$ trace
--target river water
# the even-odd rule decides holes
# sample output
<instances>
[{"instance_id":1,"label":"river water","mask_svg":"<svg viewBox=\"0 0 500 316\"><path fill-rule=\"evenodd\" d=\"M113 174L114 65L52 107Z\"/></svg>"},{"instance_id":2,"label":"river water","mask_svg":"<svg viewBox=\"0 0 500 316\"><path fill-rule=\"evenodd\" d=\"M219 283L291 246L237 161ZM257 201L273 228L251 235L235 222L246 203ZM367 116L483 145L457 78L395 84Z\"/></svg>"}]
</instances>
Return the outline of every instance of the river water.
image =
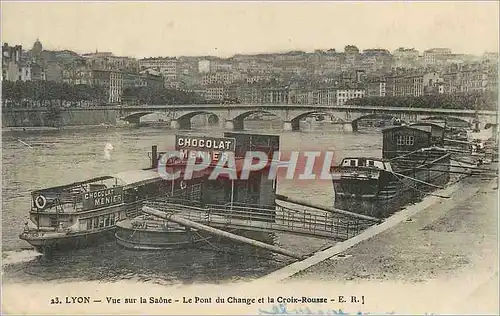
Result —
<instances>
[{"instance_id":1,"label":"river water","mask_svg":"<svg viewBox=\"0 0 500 316\"><path fill-rule=\"evenodd\" d=\"M2 240L5 278L21 282L62 279L99 280L133 279L164 284L203 282L219 283L259 277L278 269L290 262L287 258L248 246L228 243L208 244L201 249L192 249L164 252L136 252L122 249L112 242L89 248L56 255L49 261L42 260L18 235L22 230L30 208L30 191L41 188L64 184L93 177L146 167L149 163L148 153L152 145L158 145L159 150L172 148L176 132L166 128L104 128L42 131L2 132ZM336 163L346 155L381 156L381 134L377 132L342 132L337 125L317 122L304 123L300 132L283 132L279 121L251 122L245 122L245 128L250 132L280 135L281 150L294 150L317 149L334 151ZM293 180L283 180L278 183L278 193L307 200L320 205L332 206L333 192L331 181L322 180L304 185ZM251 236L296 252L307 254L333 244L329 240L294 236L280 233ZM189 133L222 137L223 130L194 125L192 130L178 133ZM113 149L106 154L105 149L110 143Z\"/></svg>"}]
</instances>

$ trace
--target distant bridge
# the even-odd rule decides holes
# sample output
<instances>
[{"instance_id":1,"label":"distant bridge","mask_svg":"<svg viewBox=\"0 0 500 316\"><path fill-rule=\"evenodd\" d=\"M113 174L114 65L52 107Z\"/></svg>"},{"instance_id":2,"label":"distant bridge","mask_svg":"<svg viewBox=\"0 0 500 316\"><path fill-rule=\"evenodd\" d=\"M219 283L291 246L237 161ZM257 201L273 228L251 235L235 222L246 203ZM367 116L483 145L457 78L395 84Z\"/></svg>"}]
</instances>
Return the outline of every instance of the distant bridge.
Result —
<instances>
[{"instance_id":1,"label":"distant bridge","mask_svg":"<svg viewBox=\"0 0 500 316\"><path fill-rule=\"evenodd\" d=\"M63 109L72 112L113 110L120 119L133 123L139 123L142 116L155 113L165 113L171 118L171 127L175 129L191 129L191 118L200 115L214 115L221 127L231 130L244 130L244 119L255 113L266 113L277 117L283 120L283 129L297 131L303 118L317 114L327 115L337 119L339 123L343 125L346 130L357 130L359 120L370 118L396 118L406 122L413 122L428 119L443 119L451 121L460 121L471 125L475 125L479 128L489 124L497 124L497 111L424 108L354 106L320 105L274 104L193 104L189 105L154 105L132 106L108 106L73 108ZM16 112L49 111L45 108L4 108L4 112Z\"/></svg>"},{"instance_id":2,"label":"distant bridge","mask_svg":"<svg viewBox=\"0 0 500 316\"><path fill-rule=\"evenodd\" d=\"M192 117L202 114L209 114L217 116L220 125L226 129L235 130L242 130L244 126L244 119L255 113L268 113L284 120L283 126L285 130L299 130L299 123L301 119L316 114L324 114L335 118L349 130L357 130L358 120L369 118L388 117L397 118L407 122L413 122L425 119L438 119L457 120L472 125L483 126L488 123L497 123L497 111L480 111L470 110L423 108L389 107L319 105L265 104L254 105L241 104L195 104L191 105L160 105L115 107L123 119L132 123L138 123L142 116L154 113L167 113L172 118L171 127L177 129L190 129Z\"/></svg>"}]
</instances>

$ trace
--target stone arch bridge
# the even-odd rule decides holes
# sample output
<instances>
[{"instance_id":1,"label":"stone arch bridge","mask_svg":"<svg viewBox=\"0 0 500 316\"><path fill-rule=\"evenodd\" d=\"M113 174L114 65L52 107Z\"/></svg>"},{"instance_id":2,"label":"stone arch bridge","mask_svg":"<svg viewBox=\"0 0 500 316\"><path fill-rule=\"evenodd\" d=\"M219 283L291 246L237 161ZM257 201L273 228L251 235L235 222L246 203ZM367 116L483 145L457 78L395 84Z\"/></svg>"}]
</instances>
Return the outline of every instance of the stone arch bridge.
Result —
<instances>
[{"instance_id":1,"label":"stone arch bridge","mask_svg":"<svg viewBox=\"0 0 500 316\"><path fill-rule=\"evenodd\" d=\"M138 124L141 116L154 113L167 113L171 120L171 127L177 129L191 129L191 118L201 114L211 114L217 117L221 127L231 130L244 130L244 119L255 113L268 113L282 119L284 130L295 131L299 130L300 120L306 117L316 114L322 114L334 117L348 130L357 130L358 121L364 118L390 117L400 119L406 122L413 122L428 119L441 119L459 121L480 128L487 124L497 124L497 111L483 111L448 109L421 108L349 106L268 104L253 105L237 104L205 104L201 105L169 105L127 106L116 107L122 120Z\"/></svg>"}]
</instances>

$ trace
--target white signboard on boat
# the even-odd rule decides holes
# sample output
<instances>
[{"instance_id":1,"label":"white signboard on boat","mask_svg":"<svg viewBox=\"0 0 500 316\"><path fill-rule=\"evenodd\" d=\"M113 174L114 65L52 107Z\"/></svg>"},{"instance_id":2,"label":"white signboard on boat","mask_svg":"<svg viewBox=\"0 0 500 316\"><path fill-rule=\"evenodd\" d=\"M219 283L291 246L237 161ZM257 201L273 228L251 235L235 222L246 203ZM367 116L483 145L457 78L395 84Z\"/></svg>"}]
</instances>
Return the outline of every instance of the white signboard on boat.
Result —
<instances>
[{"instance_id":1,"label":"white signboard on boat","mask_svg":"<svg viewBox=\"0 0 500 316\"><path fill-rule=\"evenodd\" d=\"M122 187L114 187L112 188L102 189L83 193L83 199L82 197L83 205L83 210L89 210L109 206L122 203L123 199L123 191Z\"/></svg>"},{"instance_id":2,"label":"white signboard on boat","mask_svg":"<svg viewBox=\"0 0 500 316\"><path fill-rule=\"evenodd\" d=\"M225 138L205 137L186 135L176 135L176 144L175 146L176 150L186 149L202 151L217 151L221 152L230 151L235 151L235 138Z\"/></svg>"},{"instance_id":3,"label":"white signboard on boat","mask_svg":"<svg viewBox=\"0 0 500 316\"><path fill-rule=\"evenodd\" d=\"M190 157L207 159L211 161L217 161L228 152L234 152L236 147L236 140L233 138L226 138L205 137L186 135L176 135L175 149L181 153L181 161L187 160Z\"/></svg>"}]
</instances>

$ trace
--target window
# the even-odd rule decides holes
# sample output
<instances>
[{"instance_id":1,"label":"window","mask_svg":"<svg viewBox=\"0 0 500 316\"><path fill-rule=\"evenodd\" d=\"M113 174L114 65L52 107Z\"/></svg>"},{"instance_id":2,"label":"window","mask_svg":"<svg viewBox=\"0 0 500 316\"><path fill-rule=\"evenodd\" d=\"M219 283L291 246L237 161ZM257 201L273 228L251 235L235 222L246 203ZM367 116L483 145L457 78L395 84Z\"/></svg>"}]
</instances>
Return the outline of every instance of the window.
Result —
<instances>
[{"instance_id":1,"label":"window","mask_svg":"<svg viewBox=\"0 0 500 316\"><path fill-rule=\"evenodd\" d=\"M110 226L110 215L106 215L104 218L104 226L106 227Z\"/></svg>"},{"instance_id":2,"label":"window","mask_svg":"<svg viewBox=\"0 0 500 316\"><path fill-rule=\"evenodd\" d=\"M84 219L80 219L79 222L79 230L85 230L88 225L88 221Z\"/></svg>"},{"instance_id":3,"label":"window","mask_svg":"<svg viewBox=\"0 0 500 316\"><path fill-rule=\"evenodd\" d=\"M98 221L99 221L98 217L95 217L93 220L93 226L94 230L96 228L98 228Z\"/></svg>"},{"instance_id":4,"label":"window","mask_svg":"<svg viewBox=\"0 0 500 316\"><path fill-rule=\"evenodd\" d=\"M414 136L407 136L406 139L406 145L414 145Z\"/></svg>"},{"instance_id":5,"label":"window","mask_svg":"<svg viewBox=\"0 0 500 316\"><path fill-rule=\"evenodd\" d=\"M350 166L356 166L356 160L350 160Z\"/></svg>"},{"instance_id":6,"label":"window","mask_svg":"<svg viewBox=\"0 0 500 316\"><path fill-rule=\"evenodd\" d=\"M406 143L406 141L405 136L401 135L398 135L397 138L397 145L405 145Z\"/></svg>"},{"instance_id":7,"label":"window","mask_svg":"<svg viewBox=\"0 0 500 316\"><path fill-rule=\"evenodd\" d=\"M86 229L88 230L92 230L92 219L87 219L86 221L87 225Z\"/></svg>"},{"instance_id":8,"label":"window","mask_svg":"<svg viewBox=\"0 0 500 316\"><path fill-rule=\"evenodd\" d=\"M103 216L99 216L99 226L100 228L104 227L104 218Z\"/></svg>"},{"instance_id":9,"label":"window","mask_svg":"<svg viewBox=\"0 0 500 316\"><path fill-rule=\"evenodd\" d=\"M110 215L110 224L111 226L115 224L115 216L116 216L118 215L114 213Z\"/></svg>"}]
</instances>

